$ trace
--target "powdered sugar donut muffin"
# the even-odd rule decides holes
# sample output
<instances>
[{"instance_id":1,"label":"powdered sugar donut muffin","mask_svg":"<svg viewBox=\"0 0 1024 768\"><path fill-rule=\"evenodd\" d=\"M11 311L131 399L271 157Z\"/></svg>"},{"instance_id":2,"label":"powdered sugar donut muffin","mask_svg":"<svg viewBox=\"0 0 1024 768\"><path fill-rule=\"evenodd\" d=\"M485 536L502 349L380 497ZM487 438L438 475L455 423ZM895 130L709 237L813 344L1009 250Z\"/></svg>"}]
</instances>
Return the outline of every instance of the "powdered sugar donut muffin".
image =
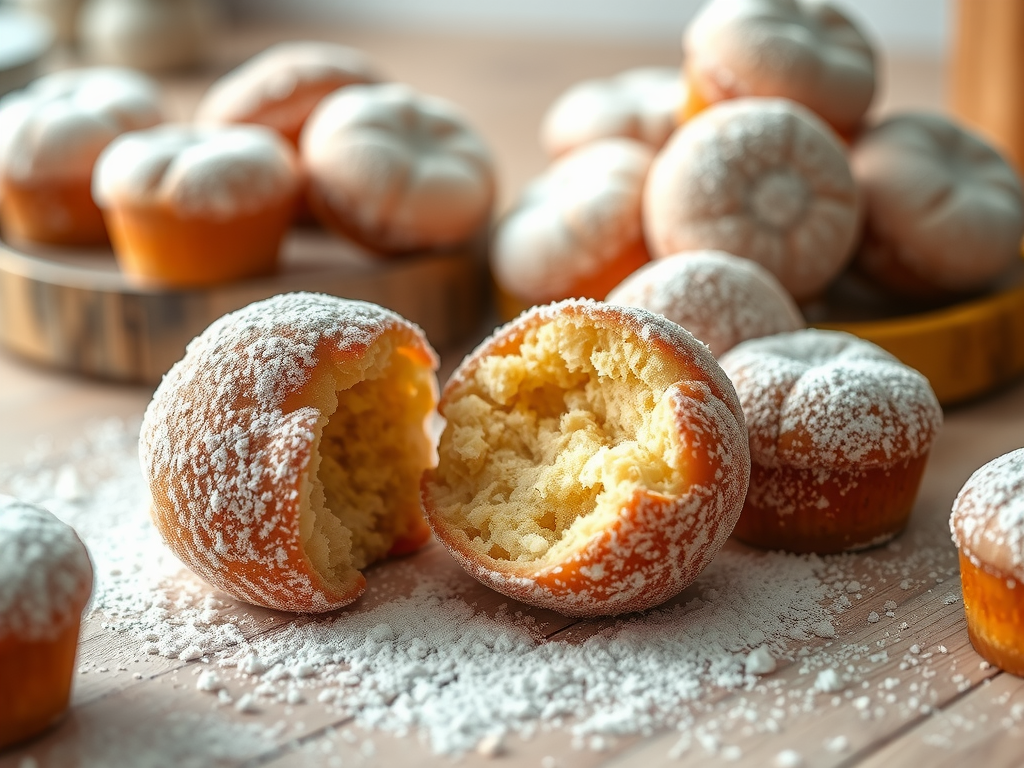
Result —
<instances>
[{"instance_id":1,"label":"powdered sugar donut muffin","mask_svg":"<svg viewBox=\"0 0 1024 768\"><path fill-rule=\"evenodd\" d=\"M734 536L746 543L764 548L824 554L856 550L883 543L903 530L911 512L932 443L942 424L942 411L926 379L877 346L846 333L807 329L743 342L722 356L719 362L735 384L749 432L752 467L750 487Z\"/></svg>"},{"instance_id":2,"label":"powdered sugar donut muffin","mask_svg":"<svg viewBox=\"0 0 1024 768\"><path fill-rule=\"evenodd\" d=\"M555 162L526 188L521 198L496 228L491 249L491 266L496 284L519 304L528 306L571 297L601 298L624 277L649 261L641 225L641 194L654 152L646 145L630 139L615 138L596 141L573 150Z\"/></svg>"},{"instance_id":3,"label":"powdered sugar donut muffin","mask_svg":"<svg viewBox=\"0 0 1024 768\"><path fill-rule=\"evenodd\" d=\"M656 150L662 146L677 126L678 114L683 102L684 86L677 68L649 67L628 70L609 78L583 81L569 88L548 109L543 117L540 134L541 144L550 157L557 157L577 147L599 139L617 137L629 138L644 142Z\"/></svg>"},{"instance_id":4,"label":"powdered sugar donut muffin","mask_svg":"<svg viewBox=\"0 0 1024 768\"><path fill-rule=\"evenodd\" d=\"M851 167L863 195L866 218L864 238L856 258L856 267L874 282L890 290L907 295L945 294L983 289L1018 260L1024 231L1024 194L1019 176L1001 155L981 139L941 115L905 114L892 117L860 135L851 151Z\"/></svg>"},{"instance_id":5,"label":"powdered sugar donut muffin","mask_svg":"<svg viewBox=\"0 0 1024 768\"><path fill-rule=\"evenodd\" d=\"M134 71L115 68L90 68L58 72L39 78L25 89L0 98L0 219L5 237L61 245L100 245L108 240L102 216L91 196L91 181L94 165L103 148L123 132L150 127L162 121L156 82Z\"/></svg>"},{"instance_id":6,"label":"powdered sugar donut muffin","mask_svg":"<svg viewBox=\"0 0 1024 768\"><path fill-rule=\"evenodd\" d=\"M457 244L477 235L488 222L494 196L493 162L485 143L452 104L440 99L420 94L403 85L351 85L322 100L308 120L300 138L301 156L309 176L309 201L314 214L326 226L380 254L394 254Z\"/></svg>"},{"instance_id":7,"label":"powdered sugar donut muffin","mask_svg":"<svg viewBox=\"0 0 1024 768\"><path fill-rule=\"evenodd\" d=\"M364 53L351 47L332 43L309 41L289 41L273 45L250 59L215 82L204 95L196 109L195 118L197 122L218 124L249 123L264 125L277 131L297 148L300 132L306 120L320 100L337 89L353 84L377 82L382 78Z\"/></svg>"},{"instance_id":8,"label":"powdered sugar donut muffin","mask_svg":"<svg viewBox=\"0 0 1024 768\"><path fill-rule=\"evenodd\" d=\"M846 136L856 131L873 98L876 82L875 57L871 46L860 29L831 3L818 0L713 0L705 5L687 27L683 37L684 67L688 89L683 114L688 119L710 105L731 98L754 96L787 98L804 105Z\"/></svg>"},{"instance_id":9,"label":"powdered sugar donut muffin","mask_svg":"<svg viewBox=\"0 0 1024 768\"><path fill-rule=\"evenodd\" d=\"M169 125L127 134L112 142L98 159L94 181L94 197L104 211L115 253L123 271L141 280L171 286L198 286L272 273L276 267L280 245L292 219L300 182L295 155L286 142L271 129L250 125L206 127Z\"/></svg>"},{"instance_id":10,"label":"powdered sugar donut muffin","mask_svg":"<svg viewBox=\"0 0 1024 768\"><path fill-rule=\"evenodd\" d=\"M151 490L153 520L170 549L197 575L240 600L275 609L308 612L329 611L353 602L365 590L364 568L382 558L414 551L430 537L420 509L418 486L421 473L433 463L433 443L425 428L436 403L436 357L419 328L392 312L372 304L316 294L284 294L256 303L218 319L189 345L185 355L164 378L146 412L140 438L141 465Z\"/></svg>"},{"instance_id":11,"label":"powdered sugar donut muffin","mask_svg":"<svg viewBox=\"0 0 1024 768\"><path fill-rule=\"evenodd\" d=\"M959 554L964 603L969 635L974 648L989 662L1015 675L1024 676L1024 564L1024 447L998 457L977 470L964 485L954 502L950 522L951 532Z\"/></svg>"},{"instance_id":12,"label":"powdered sugar donut muffin","mask_svg":"<svg viewBox=\"0 0 1024 768\"><path fill-rule=\"evenodd\" d=\"M798 302L814 299L841 272L851 258L860 223L858 193L844 152L832 130L806 109L788 100L749 98L725 102L708 109L679 129L653 161L645 189L643 208L645 233L653 257L665 257L685 250L718 249L753 260L771 271Z\"/></svg>"},{"instance_id":13,"label":"powdered sugar donut muffin","mask_svg":"<svg viewBox=\"0 0 1024 768\"><path fill-rule=\"evenodd\" d=\"M689 251L656 261L637 270L610 292L606 299L609 303L640 307L661 315L682 326L707 345L716 358L744 340L804 329L805 321L794 301L771 274L754 262L720 251Z\"/></svg>"},{"instance_id":14,"label":"powdered sugar donut muffin","mask_svg":"<svg viewBox=\"0 0 1024 768\"><path fill-rule=\"evenodd\" d=\"M724 544L738 516L747 485L749 458L742 416L733 388L705 346L676 324L643 310L575 300L532 309L502 328L465 359L446 385L439 408L447 423L440 441L438 467L424 474L422 489L427 518L437 537L468 572L492 588L515 599L577 617L638 611L661 603L690 584Z\"/></svg>"},{"instance_id":15,"label":"powdered sugar donut muffin","mask_svg":"<svg viewBox=\"0 0 1024 768\"><path fill-rule=\"evenodd\" d=\"M93 571L86 548L72 529L43 508L0 495L0 690L0 749L36 735L54 723L68 706L78 644L81 617L92 590Z\"/></svg>"}]
</instances>

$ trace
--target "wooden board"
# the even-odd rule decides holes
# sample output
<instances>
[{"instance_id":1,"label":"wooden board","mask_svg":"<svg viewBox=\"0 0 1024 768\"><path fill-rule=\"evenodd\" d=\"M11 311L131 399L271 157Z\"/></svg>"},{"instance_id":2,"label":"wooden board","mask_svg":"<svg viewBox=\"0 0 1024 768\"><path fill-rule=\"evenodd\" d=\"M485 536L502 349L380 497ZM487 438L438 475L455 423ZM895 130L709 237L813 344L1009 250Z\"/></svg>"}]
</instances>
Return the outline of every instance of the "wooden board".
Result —
<instances>
[{"instance_id":1,"label":"wooden board","mask_svg":"<svg viewBox=\"0 0 1024 768\"><path fill-rule=\"evenodd\" d=\"M317 228L290 232L283 246L281 268L276 276L238 281L203 289L173 290L138 284L121 274L110 251L0 246L0 343L32 360L66 370L115 380L154 383L183 355L186 344L219 316L275 294L297 291L313 291L372 302L390 308L422 327L433 345L445 350L475 334L490 305L485 235L462 246L390 260L378 259Z\"/></svg>"}]
</instances>

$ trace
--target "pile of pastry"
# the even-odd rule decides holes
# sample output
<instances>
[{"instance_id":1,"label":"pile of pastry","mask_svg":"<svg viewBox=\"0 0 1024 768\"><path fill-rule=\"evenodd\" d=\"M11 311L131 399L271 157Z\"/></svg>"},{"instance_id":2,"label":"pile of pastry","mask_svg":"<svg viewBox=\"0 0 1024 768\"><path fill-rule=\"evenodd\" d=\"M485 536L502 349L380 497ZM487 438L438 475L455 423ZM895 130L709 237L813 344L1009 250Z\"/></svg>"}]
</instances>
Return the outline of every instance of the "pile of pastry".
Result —
<instances>
[{"instance_id":1,"label":"pile of pastry","mask_svg":"<svg viewBox=\"0 0 1024 768\"><path fill-rule=\"evenodd\" d=\"M982 138L941 114L895 114L877 123L867 114L877 87L876 54L858 26L831 5L778 0L707 2L683 33L683 70L639 70L573 87L549 108L541 128L541 141L553 161L496 229L492 258L493 271L508 308L578 296L603 299L630 274L628 296L640 302L638 290L664 285L686 267L678 255L701 250L722 251L760 265L801 305L814 301L846 270L896 297L951 297L985 290L1018 262L1024 230L1024 195L1019 177L1005 159Z\"/></svg>"},{"instance_id":2,"label":"pile of pastry","mask_svg":"<svg viewBox=\"0 0 1024 768\"><path fill-rule=\"evenodd\" d=\"M301 42L275 45L215 82L199 103L192 124L164 124L158 85L142 73L119 68L89 68L53 73L0 100L0 223L5 238L16 243L86 246L111 243L123 272L153 284L194 287L274 272L283 238L292 223L314 219L375 255L390 256L463 243L489 223L494 196L493 162L485 143L454 105L395 83L385 83L361 53L341 45Z\"/></svg>"},{"instance_id":3,"label":"pile of pastry","mask_svg":"<svg viewBox=\"0 0 1024 768\"><path fill-rule=\"evenodd\" d=\"M437 357L419 328L381 306L316 294L283 294L222 317L195 339L158 388L143 420L140 451L155 523L169 547L199 576L240 600L285 611L328 611L350 604L364 592L368 565L416 550L433 534L474 577L512 598L574 616L612 615L655 607L691 584L731 536L757 547L824 554L859 550L886 542L905 527L943 414L926 379L876 346L846 334L804 329L797 303L815 298L854 259L858 269L894 291L977 290L1011 265L1024 230L1020 182L1002 158L984 142L941 116L901 115L874 127L861 125L874 89L874 54L856 27L827 4L774 0L714 1L688 29L684 85L634 74L574 91L550 113L544 136L560 157L498 226L493 247L494 276L510 299L535 306L501 328L465 358L437 397ZM461 238L483 220L476 203L492 196L489 165L480 142L444 108L401 87L351 85L320 100L303 127L160 127L123 135L102 151L92 184L116 244L143 227L154 241L174 236L200 203L211 221L246 215L241 234L293 210L298 188L325 223L378 249L421 247L411 232ZM987 659L1023 673L1024 455L1020 450L979 471L959 496L953 519L972 639ZM75 535L37 510L0 498L0 613L0 640L26 652L51 648L67 669L91 573ZM9 152L13 136L44 143L51 132L29 127L4 134L4 229L30 231L7 220L12 189L37 193L71 163L54 150L44 157L51 173L22 174L32 155ZM67 701L67 686L36 701L30 685L13 698L26 703L21 721L5 717L0 745L44 727ZM228 80L211 91L204 113L239 116L269 96L246 101ZM54 552L10 571L7 554L45 533ZM61 120L72 108L54 101L53 129L70 155L79 146ZM299 136L304 181L285 136ZM427 169L404 163L429 146ZM429 430L436 412L446 421L438 442ZM226 249L235 234L203 236ZM5 103L1 118L31 100ZM382 234L389 216L403 224Z\"/></svg>"}]
</instances>

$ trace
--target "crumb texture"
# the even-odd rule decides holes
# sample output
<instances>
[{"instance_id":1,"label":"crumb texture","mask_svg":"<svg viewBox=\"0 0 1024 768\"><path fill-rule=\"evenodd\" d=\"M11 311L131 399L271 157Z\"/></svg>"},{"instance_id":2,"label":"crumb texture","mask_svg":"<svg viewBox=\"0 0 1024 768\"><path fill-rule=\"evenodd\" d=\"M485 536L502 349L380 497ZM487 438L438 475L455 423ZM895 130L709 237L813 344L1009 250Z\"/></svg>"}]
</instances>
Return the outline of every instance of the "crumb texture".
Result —
<instances>
[{"instance_id":1,"label":"crumb texture","mask_svg":"<svg viewBox=\"0 0 1024 768\"><path fill-rule=\"evenodd\" d=\"M92 568L87 550L72 528L41 507L23 502L9 496L0 495L0 641L13 636L28 640L48 640L57 637L62 630L76 620L86 603L92 586Z\"/></svg>"},{"instance_id":2,"label":"crumb texture","mask_svg":"<svg viewBox=\"0 0 1024 768\"><path fill-rule=\"evenodd\" d=\"M414 490L395 493L396 488L415 488L420 473L431 463L431 448L422 428L435 400L434 357L418 329L391 312L371 304L314 294L287 294L260 302L221 318L190 344L185 357L165 377L145 415L140 443L142 466L153 496L153 516L165 539L188 566L213 584L251 603L292 610L327 610L355 597L363 581L357 569L379 558L420 519Z\"/></svg>"},{"instance_id":3,"label":"crumb texture","mask_svg":"<svg viewBox=\"0 0 1024 768\"><path fill-rule=\"evenodd\" d=\"M588 302L565 302L531 311L486 342L452 378L441 404L448 423L439 443L439 466L424 482L426 506L436 532L466 569L499 591L576 616L637 610L659 603L689 583L719 549L737 519L750 472L746 438L733 389L706 348L679 326L646 311Z\"/></svg>"}]
</instances>

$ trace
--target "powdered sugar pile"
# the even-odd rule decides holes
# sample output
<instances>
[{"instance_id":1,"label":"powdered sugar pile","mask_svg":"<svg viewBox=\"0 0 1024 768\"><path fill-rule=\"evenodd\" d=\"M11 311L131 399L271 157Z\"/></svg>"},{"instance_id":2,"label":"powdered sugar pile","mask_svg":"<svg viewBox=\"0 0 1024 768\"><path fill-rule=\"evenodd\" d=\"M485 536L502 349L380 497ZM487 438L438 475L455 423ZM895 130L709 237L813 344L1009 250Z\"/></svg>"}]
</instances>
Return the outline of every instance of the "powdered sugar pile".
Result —
<instances>
[{"instance_id":1,"label":"powdered sugar pile","mask_svg":"<svg viewBox=\"0 0 1024 768\"><path fill-rule=\"evenodd\" d=\"M114 637L129 639L124 664L158 663L150 687L169 669L193 672L188 709L223 707L208 725L227 720L216 738L197 727L196 742L182 753L182 764L202 764L201 747L214 758L245 758L285 741L280 713L295 715L289 726L310 718L399 734L418 734L436 752L457 754L469 750L498 755L506 738L551 729L570 731L578 745L602 750L618 738L678 729L684 733L674 753L696 746L727 756L725 740L744 732L775 733L788 717L813 708L816 695L831 695L836 704L864 700L863 716L873 718L892 690L860 690L860 680L889 659L886 645L847 644L837 639L845 611L871 601L875 586L849 579L848 560L758 553L729 545L689 590L664 608L622 619L574 625L550 614L537 619L518 613L511 603L494 608L494 595L469 578L438 548L370 570L368 594L350 609L318 617L274 614L237 603L194 579L165 550L147 518L145 488L138 471L135 428L110 421L67 451L36 450L20 468L0 467L0 489L46 505L77 528L91 550L98 575L92 613ZM161 765L155 754L178 754L185 746L134 740L111 744L77 742L89 765ZM928 555L909 553L898 561L871 565L880 582L903 583ZM906 675L929 670L934 649L906 650ZM772 669L798 664L802 682L789 689ZM882 628L901 623L897 605L878 601ZM741 693L726 712L717 710L715 690ZM927 680L913 688L914 708L928 704ZM84 702L79 717L101 718L102 704ZM229 722L241 716L252 718L250 729ZM83 666L87 681L105 669ZM889 645L902 641L899 628Z\"/></svg>"}]
</instances>

